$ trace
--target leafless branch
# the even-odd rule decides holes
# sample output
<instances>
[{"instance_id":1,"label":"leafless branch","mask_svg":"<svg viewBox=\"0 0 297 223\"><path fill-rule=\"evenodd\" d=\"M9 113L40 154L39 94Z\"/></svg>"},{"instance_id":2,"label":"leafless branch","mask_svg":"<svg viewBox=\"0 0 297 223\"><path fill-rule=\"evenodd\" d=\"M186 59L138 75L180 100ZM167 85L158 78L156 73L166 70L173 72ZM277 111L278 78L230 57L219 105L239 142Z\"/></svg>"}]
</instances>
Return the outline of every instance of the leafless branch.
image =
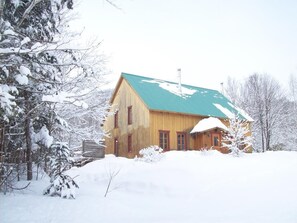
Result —
<instances>
[{"instance_id":1,"label":"leafless branch","mask_svg":"<svg viewBox=\"0 0 297 223\"><path fill-rule=\"evenodd\" d=\"M106 197L108 193L116 189L114 187L111 191L110 188L111 184L115 177L119 174L120 170L119 168L119 170L115 171L117 170L110 171L109 174L109 179L108 183L104 197Z\"/></svg>"},{"instance_id":2,"label":"leafless branch","mask_svg":"<svg viewBox=\"0 0 297 223\"><path fill-rule=\"evenodd\" d=\"M25 11L22 17L19 22L18 21L17 28L19 28L22 24L24 20L25 20L28 15L32 10L35 6L37 4L43 0L33 0L26 10Z\"/></svg>"},{"instance_id":3,"label":"leafless branch","mask_svg":"<svg viewBox=\"0 0 297 223\"><path fill-rule=\"evenodd\" d=\"M114 7L119 10L123 10L121 8L117 6L114 2L110 0L106 0L106 2L107 2Z\"/></svg>"}]
</instances>

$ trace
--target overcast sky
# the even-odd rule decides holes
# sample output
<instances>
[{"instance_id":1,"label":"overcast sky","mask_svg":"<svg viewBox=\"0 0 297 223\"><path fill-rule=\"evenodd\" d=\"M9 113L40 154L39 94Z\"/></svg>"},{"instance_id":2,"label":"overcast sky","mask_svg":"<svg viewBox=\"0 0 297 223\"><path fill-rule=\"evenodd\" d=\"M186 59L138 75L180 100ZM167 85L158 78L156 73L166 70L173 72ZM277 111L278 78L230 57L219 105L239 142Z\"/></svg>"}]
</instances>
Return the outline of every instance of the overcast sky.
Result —
<instances>
[{"instance_id":1,"label":"overcast sky","mask_svg":"<svg viewBox=\"0 0 297 223\"><path fill-rule=\"evenodd\" d=\"M177 67L182 69L182 83L214 89L220 89L220 82L226 82L228 76L235 77L242 79L256 72L270 74L285 87L288 82L290 74L297 75L297 0L112 0L121 10L116 9L103 0L82 0L77 9L80 17L76 22L77 28L85 28L83 40L97 35L99 40L104 40L100 50L108 57L108 68L112 71L111 78L115 83L119 77L120 73L124 72L168 80L177 81Z\"/></svg>"}]
</instances>

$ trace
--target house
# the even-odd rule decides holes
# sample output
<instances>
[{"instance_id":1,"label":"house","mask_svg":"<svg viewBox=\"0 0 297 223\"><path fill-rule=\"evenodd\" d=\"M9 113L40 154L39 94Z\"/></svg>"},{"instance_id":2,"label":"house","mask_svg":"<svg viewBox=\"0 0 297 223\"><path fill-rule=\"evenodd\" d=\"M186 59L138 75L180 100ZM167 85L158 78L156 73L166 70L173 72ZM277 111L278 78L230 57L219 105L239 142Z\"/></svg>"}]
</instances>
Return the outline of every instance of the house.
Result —
<instances>
[{"instance_id":1,"label":"house","mask_svg":"<svg viewBox=\"0 0 297 223\"><path fill-rule=\"evenodd\" d=\"M173 150L199 150L202 148L213 148L225 152L221 147L222 131L226 131L228 123L227 118L236 112L242 119L249 119L249 116L240 109L235 107L229 100L218 91L161 80L140 76L124 73L122 73L110 100L111 108L111 115L106 120L104 124L104 129L110 134L105 140L107 154L112 154L132 158L138 155L140 149L153 145L158 145L166 151Z\"/></svg>"}]
</instances>

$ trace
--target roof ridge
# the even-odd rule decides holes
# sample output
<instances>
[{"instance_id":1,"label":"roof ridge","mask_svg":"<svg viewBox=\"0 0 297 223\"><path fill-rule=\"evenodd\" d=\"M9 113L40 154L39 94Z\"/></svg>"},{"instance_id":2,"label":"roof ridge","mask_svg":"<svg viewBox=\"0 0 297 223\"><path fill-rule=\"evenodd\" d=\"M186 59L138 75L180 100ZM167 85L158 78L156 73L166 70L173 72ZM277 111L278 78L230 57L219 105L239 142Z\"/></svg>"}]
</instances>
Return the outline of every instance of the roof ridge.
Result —
<instances>
[{"instance_id":1,"label":"roof ridge","mask_svg":"<svg viewBox=\"0 0 297 223\"><path fill-rule=\"evenodd\" d=\"M122 71L121 76L122 76L126 75L131 76L142 78L153 80L157 80L166 82L172 84L177 84L179 83L167 80L156 78L144 76L134 74L123 72ZM182 86L187 87L197 88L205 90L213 91L217 92L221 94L222 93L217 90L203 87L202 87L186 84L181 83Z\"/></svg>"}]
</instances>

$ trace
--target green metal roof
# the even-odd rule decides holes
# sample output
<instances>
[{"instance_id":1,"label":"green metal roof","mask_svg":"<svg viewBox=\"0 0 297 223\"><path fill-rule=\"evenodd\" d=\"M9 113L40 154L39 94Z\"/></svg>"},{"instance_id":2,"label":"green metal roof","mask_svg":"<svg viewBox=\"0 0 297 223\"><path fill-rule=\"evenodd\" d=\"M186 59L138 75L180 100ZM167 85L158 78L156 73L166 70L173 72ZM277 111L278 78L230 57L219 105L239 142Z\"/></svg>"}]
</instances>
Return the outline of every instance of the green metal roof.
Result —
<instances>
[{"instance_id":1,"label":"green metal roof","mask_svg":"<svg viewBox=\"0 0 297 223\"><path fill-rule=\"evenodd\" d=\"M239 109L235 108L229 100L218 91L209 89L182 84L180 90L178 83L145 77L124 73L122 73L122 76L136 92L150 110L154 110L180 113L203 116L208 116L222 118L227 118L233 113L238 113L244 119L249 119L242 113L240 113Z\"/></svg>"}]
</instances>

